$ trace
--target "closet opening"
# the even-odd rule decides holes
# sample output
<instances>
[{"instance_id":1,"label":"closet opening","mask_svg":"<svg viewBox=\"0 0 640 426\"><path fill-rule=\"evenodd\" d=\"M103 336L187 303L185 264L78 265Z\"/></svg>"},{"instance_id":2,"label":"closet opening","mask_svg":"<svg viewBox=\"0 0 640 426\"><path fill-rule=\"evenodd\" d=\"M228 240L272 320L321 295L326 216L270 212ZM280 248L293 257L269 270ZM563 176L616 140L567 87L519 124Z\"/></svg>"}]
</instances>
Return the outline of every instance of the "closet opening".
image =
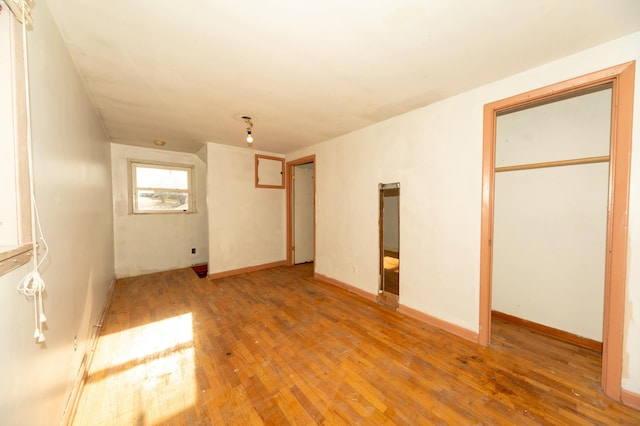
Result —
<instances>
[{"instance_id":1,"label":"closet opening","mask_svg":"<svg viewBox=\"0 0 640 426\"><path fill-rule=\"evenodd\" d=\"M558 99L498 114L496 121L492 290L492 316L569 341L601 350L603 320L605 263L611 117L611 83Z\"/></svg>"},{"instance_id":2,"label":"closet opening","mask_svg":"<svg viewBox=\"0 0 640 426\"><path fill-rule=\"evenodd\" d=\"M627 223L634 75L635 63L631 62L485 105L484 123L479 343L487 346L491 341L491 318L493 310L558 329L566 328L569 334L586 336L589 340L602 342L602 387L609 397L620 400L626 271ZM601 100L574 112L562 111L563 105L596 98ZM576 275L587 271L600 277L583 287ZM580 323L585 311L599 317L588 325ZM592 105L599 105L599 119L593 116ZM581 115L582 124L570 126L576 118L573 114ZM571 284L558 293L557 283ZM557 306L553 314L545 303ZM602 99L606 99L606 110L602 110ZM541 127L538 121L548 123Z\"/></svg>"}]
</instances>

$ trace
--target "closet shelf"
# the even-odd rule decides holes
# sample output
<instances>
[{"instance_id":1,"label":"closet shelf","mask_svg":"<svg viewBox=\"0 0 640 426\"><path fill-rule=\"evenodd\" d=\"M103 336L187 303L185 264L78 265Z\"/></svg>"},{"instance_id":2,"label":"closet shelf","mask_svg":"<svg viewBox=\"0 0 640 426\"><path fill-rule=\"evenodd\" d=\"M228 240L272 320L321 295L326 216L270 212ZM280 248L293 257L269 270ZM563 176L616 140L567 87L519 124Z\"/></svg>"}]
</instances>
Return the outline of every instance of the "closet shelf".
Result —
<instances>
[{"instance_id":1,"label":"closet shelf","mask_svg":"<svg viewBox=\"0 0 640 426\"><path fill-rule=\"evenodd\" d=\"M606 162L610 160L610 156L603 156L580 158L574 159L545 162L525 164L509 166L498 167L494 168L496 173L501 172L532 169L565 166L587 164Z\"/></svg>"}]
</instances>

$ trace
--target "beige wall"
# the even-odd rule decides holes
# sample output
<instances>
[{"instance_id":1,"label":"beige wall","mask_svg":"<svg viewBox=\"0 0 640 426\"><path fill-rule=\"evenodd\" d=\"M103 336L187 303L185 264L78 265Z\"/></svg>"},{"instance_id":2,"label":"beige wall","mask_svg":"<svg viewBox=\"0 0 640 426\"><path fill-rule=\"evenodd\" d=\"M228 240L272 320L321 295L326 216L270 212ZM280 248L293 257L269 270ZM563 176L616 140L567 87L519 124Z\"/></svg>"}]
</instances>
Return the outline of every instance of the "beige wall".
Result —
<instances>
[{"instance_id":1,"label":"beige wall","mask_svg":"<svg viewBox=\"0 0 640 426\"><path fill-rule=\"evenodd\" d=\"M228 271L285 260L286 235L285 230L285 189L255 188L255 153L276 156L278 154L259 152L251 149L237 148L211 143L207 145L207 186L209 229L209 273L214 273Z\"/></svg>"},{"instance_id":2,"label":"beige wall","mask_svg":"<svg viewBox=\"0 0 640 426\"><path fill-rule=\"evenodd\" d=\"M628 61L640 59L640 32L487 85L332 140L287 155L287 162L311 154L316 154L317 219L316 272L349 284L373 294L377 291L378 267L377 182L401 182L402 200L400 239L402 243L402 281L400 303L477 333L479 325L479 287L483 109L484 104ZM640 262L632 261L640 256L640 155L634 155L632 161L629 237L629 264L622 387L640 394L640 302ZM634 149L640 151L640 77L636 73Z\"/></svg>"},{"instance_id":3,"label":"beige wall","mask_svg":"<svg viewBox=\"0 0 640 426\"><path fill-rule=\"evenodd\" d=\"M206 186L206 166L198 156L194 154L116 144L112 144L113 203L115 250L115 269L117 278L141 275L149 273L187 267L200 263L207 263L208 257ZM162 162L195 166L195 191L196 213L188 214L150 214L134 215L129 213L128 159ZM191 248L196 248L196 254L191 253Z\"/></svg>"},{"instance_id":4,"label":"beige wall","mask_svg":"<svg viewBox=\"0 0 640 426\"><path fill-rule=\"evenodd\" d=\"M88 99L55 23L49 13L46 2L39 2L33 10L33 28L28 35L29 47L35 188L43 230L51 251L41 270L46 286L44 308L47 318L46 343L35 344L33 305L15 291L18 281L29 271L26 265L0 278L0 336L2 340L0 352L0 423L8 425L57 425L60 421L82 359L87 349L88 338L102 311L109 286L114 279L113 238L109 144L97 115ZM78 348L74 350L74 338L77 334Z\"/></svg>"}]
</instances>

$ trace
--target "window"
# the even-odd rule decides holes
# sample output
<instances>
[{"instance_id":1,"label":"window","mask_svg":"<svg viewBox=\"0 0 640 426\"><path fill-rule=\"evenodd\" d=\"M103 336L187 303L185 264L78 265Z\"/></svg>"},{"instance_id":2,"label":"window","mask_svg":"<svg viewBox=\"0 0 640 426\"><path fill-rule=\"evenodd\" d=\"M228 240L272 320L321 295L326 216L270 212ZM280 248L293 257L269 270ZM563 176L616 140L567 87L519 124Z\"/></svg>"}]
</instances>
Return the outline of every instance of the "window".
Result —
<instances>
[{"instance_id":1,"label":"window","mask_svg":"<svg viewBox=\"0 0 640 426\"><path fill-rule=\"evenodd\" d=\"M27 146L26 95L24 81L24 66L21 26L4 3L0 2L0 94L0 167L0 260L0 276L29 261L32 246L31 227L31 216Z\"/></svg>"},{"instance_id":2,"label":"window","mask_svg":"<svg viewBox=\"0 0 640 426\"><path fill-rule=\"evenodd\" d=\"M133 214L147 213L191 213L195 212L194 186L193 181L194 166L147 162L130 160L131 204Z\"/></svg>"}]
</instances>

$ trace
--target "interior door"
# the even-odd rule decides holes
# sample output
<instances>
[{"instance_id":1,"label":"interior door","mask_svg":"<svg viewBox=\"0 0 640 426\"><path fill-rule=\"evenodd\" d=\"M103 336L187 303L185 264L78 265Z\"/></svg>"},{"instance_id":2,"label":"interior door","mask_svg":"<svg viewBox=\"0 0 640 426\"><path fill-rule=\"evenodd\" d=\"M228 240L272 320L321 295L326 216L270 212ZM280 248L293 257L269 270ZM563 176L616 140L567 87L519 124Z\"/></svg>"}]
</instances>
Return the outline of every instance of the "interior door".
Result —
<instances>
[{"instance_id":1,"label":"interior door","mask_svg":"<svg viewBox=\"0 0 640 426\"><path fill-rule=\"evenodd\" d=\"M292 183L293 239L293 252L294 264L313 262L314 258L314 172L313 163L308 163L294 166L292 170Z\"/></svg>"},{"instance_id":2,"label":"interior door","mask_svg":"<svg viewBox=\"0 0 640 426\"><path fill-rule=\"evenodd\" d=\"M380 286L378 296L378 303L395 310L399 307L400 271L399 218L399 203L400 187L399 183L392 183L388 184L379 184L379 193L380 207L379 211L380 247Z\"/></svg>"}]
</instances>

